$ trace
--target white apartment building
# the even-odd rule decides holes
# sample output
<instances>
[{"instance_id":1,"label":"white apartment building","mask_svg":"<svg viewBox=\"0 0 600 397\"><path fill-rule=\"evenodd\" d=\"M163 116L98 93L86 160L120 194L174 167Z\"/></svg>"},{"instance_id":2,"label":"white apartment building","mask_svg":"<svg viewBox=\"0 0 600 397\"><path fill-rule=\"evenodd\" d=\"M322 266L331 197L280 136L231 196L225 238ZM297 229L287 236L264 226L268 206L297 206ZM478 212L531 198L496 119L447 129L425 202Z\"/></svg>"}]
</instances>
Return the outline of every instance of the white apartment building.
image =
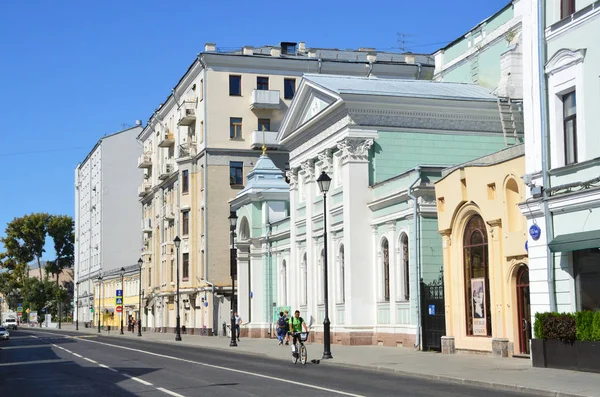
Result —
<instances>
[{"instance_id":1,"label":"white apartment building","mask_svg":"<svg viewBox=\"0 0 600 397\"><path fill-rule=\"evenodd\" d=\"M101 138L88 155L75 169L75 259L74 263L75 301L79 302L79 310L74 309L74 318L82 322L91 322L93 318L91 310L95 305L94 282L101 273L135 264L139 260L141 215L135 193L136 185L142 174L136 163L136 159L142 149L136 138L142 130L141 121L137 121L135 126Z\"/></svg>"},{"instance_id":2,"label":"white apartment building","mask_svg":"<svg viewBox=\"0 0 600 397\"><path fill-rule=\"evenodd\" d=\"M277 134L303 73L330 74L408 79L431 79L433 72L433 58L424 55L377 52L370 48L351 50L307 48L305 43L283 42L279 45L255 48L248 46L236 51L222 52L212 42L206 45L165 101L153 114L139 136L144 148L138 163L145 173L138 190L143 215L143 288L145 312L144 326L155 331L170 331L175 327L176 303L175 299L177 262L180 266L181 322L189 333L213 333L229 320L231 288L229 248L229 203L243 187L260 154L258 150L264 143L269 149L270 158L283 171L287 169L288 153L278 147ZM176 236L180 236L179 262L173 241Z\"/></svg>"}]
</instances>

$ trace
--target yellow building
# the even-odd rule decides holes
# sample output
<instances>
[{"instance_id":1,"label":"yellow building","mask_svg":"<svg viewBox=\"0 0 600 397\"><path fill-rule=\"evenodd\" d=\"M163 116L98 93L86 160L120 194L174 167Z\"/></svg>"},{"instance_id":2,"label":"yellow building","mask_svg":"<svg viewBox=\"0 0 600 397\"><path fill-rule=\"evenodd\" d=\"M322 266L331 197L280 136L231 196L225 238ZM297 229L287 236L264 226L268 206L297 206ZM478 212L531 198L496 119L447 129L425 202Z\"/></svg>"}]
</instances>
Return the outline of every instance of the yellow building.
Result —
<instances>
[{"instance_id":1,"label":"yellow building","mask_svg":"<svg viewBox=\"0 0 600 397\"><path fill-rule=\"evenodd\" d=\"M140 269L138 265L133 265L120 269L116 269L101 275L101 279L96 279L94 288L95 296L100 298L95 300L94 315L94 324L96 328L100 317L100 324L105 330L109 325L112 330L119 330L122 315L124 331L127 331L129 317L135 319L139 318L139 308L140 296L139 281ZM122 291L122 312L117 312L117 305L118 291Z\"/></svg>"},{"instance_id":2,"label":"yellow building","mask_svg":"<svg viewBox=\"0 0 600 397\"><path fill-rule=\"evenodd\" d=\"M438 211L438 226L443 239L446 335L442 341L442 352L452 354L455 350L485 352L504 357L529 353L529 341L531 335L527 249L526 222L517 205L525 199L525 186L521 178L525 173L524 145L518 145L504 150L446 170L435 186Z\"/></svg>"}]
</instances>

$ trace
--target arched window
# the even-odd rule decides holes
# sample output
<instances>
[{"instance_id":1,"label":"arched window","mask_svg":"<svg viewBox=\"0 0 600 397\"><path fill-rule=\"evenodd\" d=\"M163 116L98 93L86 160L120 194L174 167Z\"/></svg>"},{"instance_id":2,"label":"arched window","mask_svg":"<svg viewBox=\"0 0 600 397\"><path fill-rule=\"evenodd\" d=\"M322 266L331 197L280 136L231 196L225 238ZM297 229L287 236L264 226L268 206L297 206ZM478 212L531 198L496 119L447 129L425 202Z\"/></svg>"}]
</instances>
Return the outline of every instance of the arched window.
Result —
<instances>
[{"instance_id":1,"label":"arched window","mask_svg":"<svg viewBox=\"0 0 600 397\"><path fill-rule=\"evenodd\" d=\"M382 253L383 275L383 295L384 301L390 301L390 279L389 256L389 246L388 241L385 237L382 242Z\"/></svg>"},{"instance_id":2,"label":"arched window","mask_svg":"<svg viewBox=\"0 0 600 397\"><path fill-rule=\"evenodd\" d=\"M318 298L318 302L321 304L325 303L324 302L324 298L325 278L324 274L325 270L325 255L324 250L323 248L320 252L319 268L317 285L319 286Z\"/></svg>"},{"instance_id":3,"label":"arched window","mask_svg":"<svg viewBox=\"0 0 600 397\"><path fill-rule=\"evenodd\" d=\"M483 219L478 215L473 215L466 224L463 243L464 251L464 267L465 281L466 323L467 335L482 336L491 336L491 321L489 279L488 252L487 230Z\"/></svg>"},{"instance_id":4,"label":"arched window","mask_svg":"<svg viewBox=\"0 0 600 397\"><path fill-rule=\"evenodd\" d=\"M406 233L402 233L400 237L398 269L397 273L399 280L398 287L399 294L398 296L400 300L408 301L410 298L410 277L409 254L409 242L408 237Z\"/></svg>"},{"instance_id":5,"label":"arched window","mask_svg":"<svg viewBox=\"0 0 600 397\"><path fill-rule=\"evenodd\" d=\"M250 237L250 230L249 223L246 217L243 217L240 223L239 240L241 241L248 240Z\"/></svg>"},{"instance_id":6,"label":"arched window","mask_svg":"<svg viewBox=\"0 0 600 397\"><path fill-rule=\"evenodd\" d=\"M302 292L302 304L305 305L307 304L308 287L307 286L307 253L304 253L302 265L302 278L301 282Z\"/></svg>"},{"instance_id":7,"label":"arched window","mask_svg":"<svg viewBox=\"0 0 600 397\"><path fill-rule=\"evenodd\" d=\"M286 305L287 303L287 264L285 258L282 262L281 269L281 305Z\"/></svg>"},{"instance_id":8,"label":"arched window","mask_svg":"<svg viewBox=\"0 0 600 397\"><path fill-rule=\"evenodd\" d=\"M340 245L339 258L339 285L340 303L344 303L345 301L345 266L344 249L344 245Z\"/></svg>"}]
</instances>

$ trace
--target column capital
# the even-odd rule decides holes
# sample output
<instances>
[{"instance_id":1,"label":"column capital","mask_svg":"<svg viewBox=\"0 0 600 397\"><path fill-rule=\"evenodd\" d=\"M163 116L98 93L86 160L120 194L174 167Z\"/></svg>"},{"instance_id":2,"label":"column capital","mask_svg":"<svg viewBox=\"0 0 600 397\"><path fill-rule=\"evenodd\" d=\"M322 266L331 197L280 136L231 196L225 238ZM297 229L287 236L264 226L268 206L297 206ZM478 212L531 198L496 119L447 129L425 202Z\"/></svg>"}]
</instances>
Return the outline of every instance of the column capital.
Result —
<instances>
[{"instance_id":1,"label":"column capital","mask_svg":"<svg viewBox=\"0 0 600 397\"><path fill-rule=\"evenodd\" d=\"M314 161L312 158L301 163L301 169L300 173L304 176L305 180L305 183L309 183L314 181L315 179L315 172Z\"/></svg>"},{"instance_id":2,"label":"column capital","mask_svg":"<svg viewBox=\"0 0 600 397\"><path fill-rule=\"evenodd\" d=\"M332 149L325 149L324 151L318 154L318 161L321 171L324 171L328 173L332 171L333 165Z\"/></svg>"},{"instance_id":3,"label":"column capital","mask_svg":"<svg viewBox=\"0 0 600 397\"><path fill-rule=\"evenodd\" d=\"M368 161L368 151L373 144L374 140L369 138L370 139L358 138L346 138L337 144L338 149L342 152L342 160L344 164L350 161L357 162L364 162Z\"/></svg>"},{"instance_id":4,"label":"column capital","mask_svg":"<svg viewBox=\"0 0 600 397\"><path fill-rule=\"evenodd\" d=\"M290 170L286 171L286 175L289 180L289 185L291 190L295 189L298 182L298 168L295 168Z\"/></svg>"}]
</instances>

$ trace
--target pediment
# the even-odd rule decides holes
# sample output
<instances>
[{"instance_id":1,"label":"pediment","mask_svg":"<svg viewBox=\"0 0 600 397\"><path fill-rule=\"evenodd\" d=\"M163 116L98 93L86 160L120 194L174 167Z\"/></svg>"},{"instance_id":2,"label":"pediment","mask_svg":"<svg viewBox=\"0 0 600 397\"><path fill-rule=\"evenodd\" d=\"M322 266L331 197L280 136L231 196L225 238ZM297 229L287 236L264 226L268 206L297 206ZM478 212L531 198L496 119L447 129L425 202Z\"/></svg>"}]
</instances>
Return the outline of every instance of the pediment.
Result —
<instances>
[{"instance_id":1,"label":"pediment","mask_svg":"<svg viewBox=\"0 0 600 397\"><path fill-rule=\"evenodd\" d=\"M341 99L338 95L317 85L310 82L310 80L303 79L301 83L296 97L290 106L282 123L278 136L279 142L294 134L298 129L310 123L314 120L320 119L323 115L327 113L331 106Z\"/></svg>"},{"instance_id":2,"label":"pediment","mask_svg":"<svg viewBox=\"0 0 600 397\"><path fill-rule=\"evenodd\" d=\"M554 74L569 67L573 66L579 63L583 62L586 53L586 49L580 49L575 51L568 49L561 49L549 60L545 67L545 72L550 75Z\"/></svg>"}]
</instances>

